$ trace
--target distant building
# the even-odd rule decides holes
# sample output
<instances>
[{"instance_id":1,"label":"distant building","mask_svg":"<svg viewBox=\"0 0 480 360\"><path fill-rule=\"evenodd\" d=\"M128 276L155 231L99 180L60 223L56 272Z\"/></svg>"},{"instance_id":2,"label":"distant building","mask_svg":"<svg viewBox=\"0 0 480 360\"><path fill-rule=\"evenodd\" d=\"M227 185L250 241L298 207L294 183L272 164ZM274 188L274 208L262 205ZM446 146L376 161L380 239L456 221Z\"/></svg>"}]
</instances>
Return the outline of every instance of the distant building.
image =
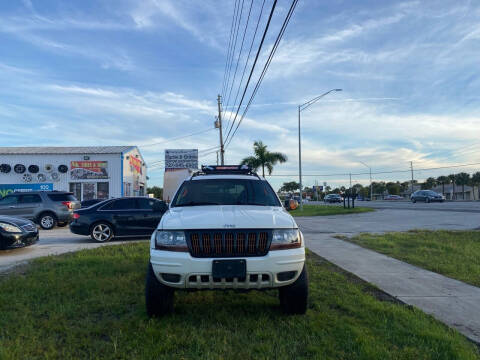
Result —
<instances>
[{"instance_id":1,"label":"distant building","mask_svg":"<svg viewBox=\"0 0 480 360\"><path fill-rule=\"evenodd\" d=\"M479 191L478 187L474 188L470 186L466 185L464 187L465 193L462 192L462 186L457 184L446 184L443 186L439 185L431 189L434 191L441 194L443 193L447 200L479 200Z\"/></svg>"}]
</instances>

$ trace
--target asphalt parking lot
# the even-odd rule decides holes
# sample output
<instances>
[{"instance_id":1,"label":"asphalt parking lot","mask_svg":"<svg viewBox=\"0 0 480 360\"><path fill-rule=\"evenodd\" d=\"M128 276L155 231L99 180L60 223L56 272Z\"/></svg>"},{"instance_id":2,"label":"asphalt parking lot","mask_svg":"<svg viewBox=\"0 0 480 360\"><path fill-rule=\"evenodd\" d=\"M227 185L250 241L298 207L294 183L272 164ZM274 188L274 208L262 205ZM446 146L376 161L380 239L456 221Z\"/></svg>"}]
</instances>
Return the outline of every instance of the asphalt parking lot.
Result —
<instances>
[{"instance_id":1,"label":"asphalt parking lot","mask_svg":"<svg viewBox=\"0 0 480 360\"><path fill-rule=\"evenodd\" d=\"M328 238L336 234L352 235L362 232L374 232L378 233L392 231L406 231L412 229L449 229L453 230L480 229L480 202L473 202L414 204L406 201L396 202L379 201L377 202L358 202L358 206L368 206L375 207L377 211L368 213L334 216L304 217L297 217L296 221L306 236L307 246L309 241L318 241L323 237ZM99 246L119 244L126 241L143 241L148 239L139 239L131 238L113 241L105 244L96 243L88 237L72 234L67 227L48 231L40 230L40 239L38 243L32 246L20 249L10 250L0 252L0 271L4 271L16 265L24 263L33 258L64 253L83 249L94 248ZM316 235L314 240L311 235Z\"/></svg>"}]
</instances>

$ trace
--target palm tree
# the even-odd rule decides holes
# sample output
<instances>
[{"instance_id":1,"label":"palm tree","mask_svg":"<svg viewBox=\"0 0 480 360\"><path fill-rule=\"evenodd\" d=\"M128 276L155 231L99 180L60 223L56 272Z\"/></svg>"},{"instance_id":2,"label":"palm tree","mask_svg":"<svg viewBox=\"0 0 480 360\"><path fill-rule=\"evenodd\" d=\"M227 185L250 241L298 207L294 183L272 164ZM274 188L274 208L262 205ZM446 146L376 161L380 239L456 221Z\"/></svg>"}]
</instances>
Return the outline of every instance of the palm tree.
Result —
<instances>
[{"instance_id":1,"label":"palm tree","mask_svg":"<svg viewBox=\"0 0 480 360\"><path fill-rule=\"evenodd\" d=\"M463 172L462 172L456 175L456 181L458 185L462 185L462 199L465 200L465 189L464 191L465 185L467 185L470 181L470 174Z\"/></svg>"},{"instance_id":2,"label":"palm tree","mask_svg":"<svg viewBox=\"0 0 480 360\"><path fill-rule=\"evenodd\" d=\"M445 176L440 176L436 179L438 183L442 185L442 195L445 195L445 190L444 192L445 184L450 184L450 180L449 177Z\"/></svg>"},{"instance_id":3,"label":"palm tree","mask_svg":"<svg viewBox=\"0 0 480 360\"><path fill-rule=\"evenodd\" d=\"M254 141L254 155L243 159L241 163L242 165L247 164L252 170L257 171L261 166L262 170L262 176L265 177L265 167L267 168L269 176L273 170L273 166L279 163L283 163L287 161L287 156L281 153L277 152L269 152L267 149L267 145L264 145L262 141Z\"/></svg>"},{"instance_id":4,"label":"palm tree","mask_svg":"<svg viewBox=\"0 0 480 360\"><path fill-rule=\"evenodd\" d=\"M471 181L473 185L473 187L477 186L477 195L480 195L478 191L478 189L480 182L480 171L477 172L473 174L472 173ZM475 199L475 194L474 196L474 201ZM473 189L474 193L475 193L475 188L474 191Z\"/></svg>"}]
</instances>

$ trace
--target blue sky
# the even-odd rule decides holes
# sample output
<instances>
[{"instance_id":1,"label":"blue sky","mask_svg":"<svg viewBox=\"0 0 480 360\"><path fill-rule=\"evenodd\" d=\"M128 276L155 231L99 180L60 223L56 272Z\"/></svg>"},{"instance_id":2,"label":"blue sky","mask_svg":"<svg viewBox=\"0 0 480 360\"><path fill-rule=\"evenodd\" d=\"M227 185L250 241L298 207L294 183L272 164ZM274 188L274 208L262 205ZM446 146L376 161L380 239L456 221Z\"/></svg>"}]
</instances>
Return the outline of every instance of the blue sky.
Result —
<instances>
[{"instance_id":1,"label":"blue sky","mask_svg":"<svg viewBox=\"0 0 480 360\"><path fill-rule=\"evenodd\" d=\"M411 160L415 169L478 162L480 142L479 94L480 4L474 1L381 1L332 0L327 2L300 0L280 46L251 108L227 150L227 163L234 163L251 154L253 140L263 140L271 150L285 152L290 161L275 168L274 174L292 174L292 177L275 177L270 179L275 186L294 178L298 164L297 105L332 88L343 88L342 92L329 95L302 113L304 174L358 173L367 170L359 161L367 163L376 171L408 168ZM166 143L168 139L211 128L216 114L216 96L221 91L234 1L190 1L156 0L75 1L25 0L0 2L0 132L3 146L64 145L138 145L148 164L163 159L164 148L197 148L201 150L201 163L215 163L216 155L207 151L218 144L217 130ZM262 66L291 2L279 0L260 61ZM306 176L304 183L311 186L315 180L336 186L348 183L348 176ZM418 179L462 170L476 171L478 166L437 171L420 171L415 174ZM162 167L150 168L150 185L162 184ZM408 180L409 173L393 175L376 175L377 180ZM261 2L254 0L251 23L257 18ZM357 174L352 181L366 183L369 176ZM253 30L252 23L247 33L246 48ZM248 11L250 0L244 0L244 12ZM272 0L266 0L266 10L270 9ZM239 29L245 26L245 15ZM263 15L261 28L267 19Z\"/></svg>"}]
</instances>

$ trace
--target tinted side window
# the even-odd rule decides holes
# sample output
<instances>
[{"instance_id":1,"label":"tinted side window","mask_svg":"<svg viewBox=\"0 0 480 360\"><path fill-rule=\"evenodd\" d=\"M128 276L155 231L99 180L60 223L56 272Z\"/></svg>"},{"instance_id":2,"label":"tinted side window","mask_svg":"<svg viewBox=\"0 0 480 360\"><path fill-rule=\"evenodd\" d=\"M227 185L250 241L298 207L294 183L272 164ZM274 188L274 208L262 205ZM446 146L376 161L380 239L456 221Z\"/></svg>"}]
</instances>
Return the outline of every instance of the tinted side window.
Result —
<instances>
[{"instance_id":1,"label":"tinted side window","mask_svg":"<svg viewBox=\"0 0 480 360\"><path fill-rule=\"evenodd\" d=\"M127 210L136 209L136 200L134 199L121 199L113 202L112 206L109 208L112 210Z\"/></svg>"},{"instance_id":2,"label":"tinted side window","mask_svg":"<svg viewBox=\"0 0 480 360\"><path fill-rule=\"evenodd\" d=\"M62 194L48 194L47 196L53 201L59 201L57 202L64 201L77 201L77 200L72 194L68 194L64 193Z\"/></svg>"},{"instance_id":3,"label":"tinted side window","mask_svg":"<svg viewBox=\"0 0 480 360\"><path fill-rule=\"evenodd\" d=\"M7 196L1 199L0 201L0 205L12 205L17 203L18 201L18 196L10 195L12 196Z\"/></svg>"},{"instance_id":4,"label":"tinted side window","mask_svg":"<svg viewBox=\"0 0 480 360\"><path fill-rule=\"evenodd\" d=\"M24 203L22 204L29 203L41 203L42 201L40 195L36 194L30 194L28 195L24 195L20 196L19 203Z\"/></svg>"},{"instance_id":5,"label":"tinted side window","mask_svg":"<svg viewBox=\"0 0 480 360\"><path fill-rule=\"evenodd\" d=\"M137 199L137 208L144 210L152 210L154 205L157 201L157 200L146 198L139 198L141 199Z\"/></svg>"}]
</instances>

